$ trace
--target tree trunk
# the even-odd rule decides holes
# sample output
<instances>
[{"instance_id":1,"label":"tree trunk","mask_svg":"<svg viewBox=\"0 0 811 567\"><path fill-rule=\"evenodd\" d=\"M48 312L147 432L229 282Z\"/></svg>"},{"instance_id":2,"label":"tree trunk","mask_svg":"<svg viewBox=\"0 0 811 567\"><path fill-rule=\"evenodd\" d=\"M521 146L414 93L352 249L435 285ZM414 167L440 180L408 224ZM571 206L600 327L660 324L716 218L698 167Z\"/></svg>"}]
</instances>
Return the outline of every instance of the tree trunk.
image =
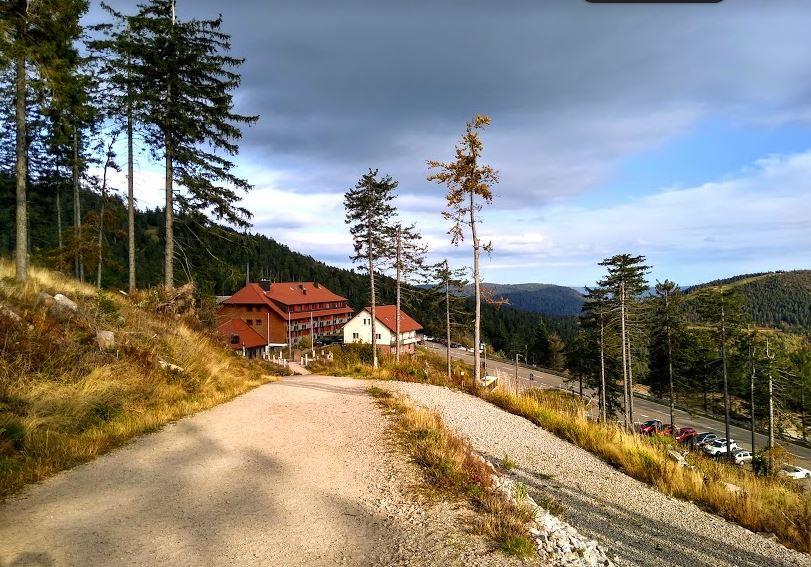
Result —
<instances>
[{"instance_id":1,"label":"tree trunk","mask_svg":"<svg viewBox=\"0 0 811 567\"><path fill-rule=\"evenodd\" d=\"M769 361L768 378L768 438L769 460L769 472L773 473L773 450L775 446L774 425L774 411L773 388L773 383L771 365L771 357L769 349L769 342L767 338L766 349L766 356Z\"/></svg>"},{"instance_id":2,"label":"tree trunk","mask_svg":"<svg viewBox=\"0 0 811 567\"><path fill-rule=\"evenodd\" d=\"M396 337L395 356L395 361L399 364L401 347L400 326L401 285L401 252L402 240L401 227L398 223L397 229L396 244L396 309L395 313L396 317L395 328Z\"/></svg>"},{"instance_id":3,"label":"tree trunk","mask_svg":"<svg viewBox=\"0 0 811 567\"><path fill-rule=\"evenodd\" d=\"M750 381L750 428L752 453L754 457L756 449L756 441L755 398L755 379L756 375L755 358L755 350L754 343L750 349L751 370ZM753 458L752 463L752 468L755 469L755 463Z\"/></svg>"},{"instance_id":4,"label":"tree trunk","mask_svg":"<svg viewBox=\"0 0 811 567\"><path fill-rule=\"evenodd\" d=\"M82 254L83 239L82 235L81 216L80 186L79 163L79 136L77 127L74 124L73 133L73 169L72 173L73 177L73 220L75 235L75 241L76 245L74 266L75 268L75 277L81 281L84 281L84 270Z\"/></svg>"},{"instance_id":5,"label":"tree trunk","mask_svg":"<svg viewBox=\"0 0 811 567\"><path fill-rule=\"evenodd\" d=\"M601 314L600 319L600 390L601 416L604 424L607 420L607 413L606 402L607 398L606 393L606 378L605 367L604 344L604 326Z\"/></svg>"},{"instance_id":6,"label":"tree trunk","mask_svg":"<svg viewBox=\"0 0 811 567\"><path fill-rule=\"evenodd\" d=\"M28 275L28 227L27 194L27 153L26 130L26 61L24 55L20 54L16 58L16 75L15 79L16 101L15 119L16 123L16 255L15 259L16 267L16 281L23 283L27 281Z\"/></svg>"},{"instance_id":7,"label":"tree trunk","mask_svg":"<svg viewBox=\"0 0 811 567\"><path fill-rule=\"evenodd\" d=\"M633 380L632 353L630 332L626 332L626 338L628 354L627 353L628 361L628 383L629 415L629 420L633 425L634 421L634 395Z\"/></svg>"},{"instance_id":8,"label":"tree trunk","mask_svg":"<svg viewBox=\"0 0 811 567\"><path fill-rule=\"evenodd\" d=\"M103 251L103 242L104 220L107 196L107 174L110 162L110 153L112 150L112 145L108 148L108 152L103 170L101 193L101 201L99 221L98 248L97 277L97 289L101 289L102 279Z\"/></svg>"},{"instance_id":9,"label":"tree trunk","mask_svg":"<svg viewBox=\"0 0 811 567\"><path fill-rule=\"evenodd\" d=\"M131 92L127 92L127 178L128 194L127 198L128 216L128 266L129 270L128 285L128 291L131 296L136 289L135 239L134 188L133 125ZM132 88L129 83L130 77L130 60L128 54L128 68L127 72L128 80L128 89Z\"/></svg>"},{"instance_id":10,"label":"tree trunk","mask_svg":"<svg viewBox=\"0 0 811 567\"><path fill-rule=\"evenodd\" d=\"M481 338L480 334L481 318L481 284L479 268L480 245L477 233L475 215L474 191L470 190L470 219L473 244L473 273L475 298L474 339L474 380L477 387L481 381L481 357L480 348Z\"/></svg>"},{"instance_id":11,"label":"tree trunk","mask_svg":"<svg viewBox=\"0 0 811 567\"><path fill-rule=\"evenodd\" d=\"M172 143L168 134L165 138L165 227L164 280L164 284L167 289L172 289L174 285L173 261L174 257L173 216L173 164Z\"/></svg>"},{"instance_id":12,"label":"tree trunk","mask_svg":"<svg viewBox=\"0 0 811 567\"><path fill-rule=\"evenodd\" d=\"M62 253L61 251L63 247L63 238L62 219L61 196L61 181L58 181L56 187L56 211L57 221L58 243L58 247L60 250L60 259Z\"/></svg>"},{"instance_id":13,"label":"tree trunk","mask_svg":"<svg viewBox=\"0 0 811 567\"><path fill-rule=\"evenodd\" d=\"M629 419L628 378L627 367L628 365L626 347L625 307L625 291L624 282L620 282L620 313L621 335L622 364L623 378L624 408L623 406L624 415L625 429L629 428Z\"/></svg>"},{"instance_id":14,"label":"tree trunk","mask_svg":"<svg viewBox=\"0 0 811 567\"><path fill-rule=\"evenodd\" d=\"M672 353L672 344L669 307L669 291L665 289L664 294L666 318L668 318L666 326L666 333L668 353L669 392L669 401L671 434L674 439L677 435L677 430L675 421L674 402L674 377Z\"/></svg>"},{"instance_id":15,"label":"tree trunk","mask_svg":"<svg viewBox=\"0 0 811 567\"><path fill-rule=\"evenodd\" d=\"M445 266L447 278L445 281L446 317L446 351L447 373L448 382L450 383L452 372L450 349L451 332L450 327L450 295L449 290L450 284L449 279L450 277L447 259L445 262Z\"/></svg>"},{"instance_id":16,"label":"tree trunk","mask_svg":"<svg viewBox=\"0 0 811 567\"><path fill-rule=\"evenodd\" d=\"M367 219L367 240L368 268L370 280L371 337L373 368L378 368L376 328L376 299L373 256L373 243L371 227L371 219Z\"/></svg>"},{"instance_id":17,"label":"tree trunk","mask_svg":"<svg viewBox=\"0 0 811 567\"><path fill-rule=\"evenodd\" d=\"M721 348L722 364L723 380L724 402L725 424L725 431L727 454L727 459L732 460L730 437L730 400L729 396L728 383L726 351L726 326L724 305L721 305Z\"/></svg>"}]
</instances>

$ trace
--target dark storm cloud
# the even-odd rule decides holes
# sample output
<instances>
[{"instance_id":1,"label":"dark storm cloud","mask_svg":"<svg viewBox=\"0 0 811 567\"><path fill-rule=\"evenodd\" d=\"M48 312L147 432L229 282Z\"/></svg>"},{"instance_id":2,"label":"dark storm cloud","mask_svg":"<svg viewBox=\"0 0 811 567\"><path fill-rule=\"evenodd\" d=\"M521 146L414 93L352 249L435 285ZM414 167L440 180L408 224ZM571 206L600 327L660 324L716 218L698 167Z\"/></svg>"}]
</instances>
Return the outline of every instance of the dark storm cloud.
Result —
<instances>
[{"instance_id":1,"label":"dark storm cloud","mask_svg":"<svg viewBox=\"0 0 811 567\"><path fill-rule=\"evenodd\" d=\"M233 54L246 57L238 102L243 112L262 114L260 124L246 131L242 154L250 163L308 176L310 184L297 189L342 192L370 165L398 177L404 192L425 192L425 158L448 159L465 121L478 111L491 115L494 123L486 135L488 159L502 171L501 203L511 207L544 202L553 197L575 193L603 183L618 158L652 147L684 131L703 116L721 114L736 120L763 120L763 104L776 117L808 107L811 78L806 67L805 36L811 20L803 2L760 3L740 1L711 5L606 6L571 0L406 2L360 1L221 2L212 0L178 0L178 17L209 17L223 11L225 29L233 36ZM757 118L749 112L754 104L761 107Z\"/></svg>"}]
</instances>

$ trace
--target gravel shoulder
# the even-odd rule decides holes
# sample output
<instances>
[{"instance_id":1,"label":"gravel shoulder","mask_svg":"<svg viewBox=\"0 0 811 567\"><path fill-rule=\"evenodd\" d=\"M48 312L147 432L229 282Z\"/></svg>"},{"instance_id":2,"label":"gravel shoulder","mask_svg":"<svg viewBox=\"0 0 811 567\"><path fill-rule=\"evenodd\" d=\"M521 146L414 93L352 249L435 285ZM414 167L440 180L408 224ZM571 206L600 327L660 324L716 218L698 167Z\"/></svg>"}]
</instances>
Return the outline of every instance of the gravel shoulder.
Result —
<instances>
[{"instance_id":1,"label":"gravel shoulder","mask_svg":"<svg viewBox=\"0 0 811 567\"><path fill-rule=\"evenodd\" d=\"M310 565L471 565L503 567L521 564L489 550L481 539L466 532L470 512L457 505L430 501L415 488L422 482L418 470L387 436L387 420L365 391L369 383L356 380L307 376L287 378L258 388L230 402L178 422L89 463L53 477L0 505L0 566L113 565Z\"/></svg>"},{"instance_id":2,"label":"gravel shoulder","mask_svg":"<svg viewBox=\"0 0 811 567\"><path fill-rule=\"evenodd\" d=\"M499 460L507 453L516 464L518 475L528 487L530 494L541 502L552 500L561 506L564 518L582 533L599 541L619 566L717 566L752 567L775 566L811 566L811 557L795 552L739 526L702 510L693 504L668 497L614 469L584 450L560 439L523 418L508 413L478 398L444 388L422 384L387 382L381 385L404 393L416 403L439 411L450 428L469 438L475 449Z\"/></svg>"}]
</instances>

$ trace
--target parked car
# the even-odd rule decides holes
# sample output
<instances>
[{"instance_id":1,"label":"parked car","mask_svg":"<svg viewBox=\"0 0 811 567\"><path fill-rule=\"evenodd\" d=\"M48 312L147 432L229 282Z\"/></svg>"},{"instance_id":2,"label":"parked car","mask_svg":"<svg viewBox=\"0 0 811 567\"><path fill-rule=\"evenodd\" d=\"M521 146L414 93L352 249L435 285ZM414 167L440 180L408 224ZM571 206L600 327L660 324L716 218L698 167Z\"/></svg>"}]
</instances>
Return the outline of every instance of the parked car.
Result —
<instances>
[{"instance_id":1,"label":"parked car","mask_svg":"<svg viewBox=\"0 0 811 567\"><path fill-rule=\"evenodd\" d=\"M784 464L778 472L782 475L795 479L804 479L811 478L811 472L807 469L797 466L788 464Z\"/></svg>"},{"instance_id":2,"label":"parked car","mask_svg":"<svg viewBox=\"0 0 811 567\"><path fill-rule=\"evenodd\" d=\"M460 343L451 341L450 346L452 348L462 348L462 346Z\"/></svg>"},{"instance_id":3,"label":"parked car","mask_svg":"<svg viewBox=\"0 0 811 567\"><path fill-rule=\"evenodd\" d=\"M663 425L662 429L657 432L659 435L666 436L671 436L672 434L672 424L668 423Z\"/></svg>"},{"instance_id":4,"label":"parked car","mask_svg":"<svg viewBox=\"0 0 811 567\"><path fill-rule=\"evenodd\" d=\"M701 446L710 443L716 439L717 439L717 434L710 432L704 432L697 434L693 439L693 443L697 446Z\"/></svg>"},{"instance_id":5,"label":"parked car","mask_svg":"<svg viewBox=\"0 0 811 567\"><path fill-rule=\"evenodd\" d=\"M733 460L736 465L744 465L744 464L752 461L753 455L751 451L743 450L740 450L733 452Z\"/></svg>"},{"instance_id":6,"label":"parked car","mask_svg":"<svg viewBox=\"0 0 811 567\"><path fill-rule=\"evenodd\" d=\"M645 422L641 424L640 429L640 433L644 435L652 435L659 432L663 429L664 426L661 420L656 419L652 419Z\"/></svg>"},{"instance_id":7,"label":"parked car","mask_svg":"<svg viewBox=\"0 0 811 567\"><path fill-rule=\"evenodd\" d=\"M722 455L727 453L727 440L724 438L719 438L703 446L704 451L711 456L715 456ZM737 450L739 447L734 440L730 439L729 442L729 449L733 451Z\"/></svg>"},{"instance_id":8,"label":"parked car","mask_svg":"<svg viewBox=\"0 0 811 567\"><path fill-rule=\"evenodd\" d=\"M683 427L678 430L676 436L676 441L680 443L686 443L695 438L699 434L694 428L690 427Z\"/></svg>"}]
</instances>

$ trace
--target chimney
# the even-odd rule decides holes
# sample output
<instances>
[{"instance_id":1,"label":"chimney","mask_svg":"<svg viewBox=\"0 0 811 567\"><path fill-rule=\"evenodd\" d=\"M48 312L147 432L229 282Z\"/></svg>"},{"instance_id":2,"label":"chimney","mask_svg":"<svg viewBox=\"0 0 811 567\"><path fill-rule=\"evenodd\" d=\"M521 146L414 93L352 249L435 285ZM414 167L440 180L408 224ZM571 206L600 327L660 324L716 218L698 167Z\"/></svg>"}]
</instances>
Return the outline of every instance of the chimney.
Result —
<instances>
[{"instance_id":1,"label":"chimney","mask_svg":"<svg viewBox=\"0 0 811 567\"><path fill-rule=\"evenodd\" d=\"M305 285L303 284L299 284L298 286L303 295L306 295L307 291Z\"/></svg>"},{"instance_id":2,"label":"chimney","mask_svg":"<svg viewBox=\"0 0 811 567\"><path fill-rule=\"evenodd\" d=\"M315 288L320 288L320 284L318 282L314 282L314 284L313 284Z\"/></svg>"},{"instance_id":3,"label":"chimney","mask_svg":"<svg viewBox=\"0 0 811 567\"><path fill-rule=\"evenodd\" d=\"M271 286L271 282L266 279L262 279L259 281L259 285L263 291L267 292L270 291Z\"/></svg>"}]
</instances>

